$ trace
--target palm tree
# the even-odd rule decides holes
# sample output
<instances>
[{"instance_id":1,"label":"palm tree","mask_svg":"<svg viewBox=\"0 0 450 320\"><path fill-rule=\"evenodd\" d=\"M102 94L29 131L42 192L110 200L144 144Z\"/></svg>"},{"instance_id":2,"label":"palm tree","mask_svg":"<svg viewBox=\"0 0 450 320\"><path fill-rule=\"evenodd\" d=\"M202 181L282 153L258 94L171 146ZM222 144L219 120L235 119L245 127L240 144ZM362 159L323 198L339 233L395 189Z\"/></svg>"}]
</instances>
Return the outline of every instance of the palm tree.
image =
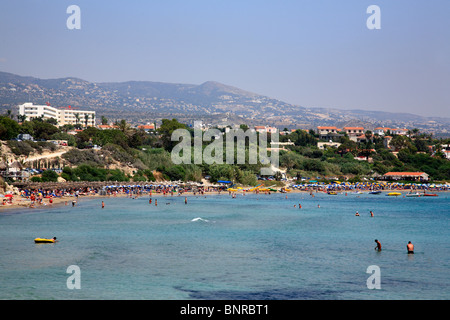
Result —
<instances>
[{"instance_id":1,"label":"palm tree","mask_svg":"<svg viewBox=\"0 0 450 320\"><path fill-rule=\"evenodd\" d=\"M22 122L21 123L25 122L27 117L26 115L22 115L18 114L17 117L18 118L18 122Z\"/></svg>"},{"instance_id":2,"label":"palm tree","mask_svg":"<svg viewBox=\"0 0 450 320\"><path fill-rule=\"evenodd\" d=\"M117 124L119 128L122 132L127 133L127 130L128 132L130 125L125 121L127 120L122 119L121 121L117 123Z\"/></svg>"},{"instance_id":3,"label":"palm tree","mask_svg":"<svg viewBox=\"0 0 450 320\"><path fill-rule=\"evenodd\" d=\"M78 124L80 120L80 116L79 113L74 113L74 115L76 119L76 124Z\"/></svg>"},{"instance_id":4,"label":"palm tree","mask_svg":"<svg viewBox=\"0 0 450 320\"><path fill-rule=\"evenodd\" d=\"M86 113L85 116L85 125L87 128L89 119L89 114Z\"/></svg>"}]
</instances>

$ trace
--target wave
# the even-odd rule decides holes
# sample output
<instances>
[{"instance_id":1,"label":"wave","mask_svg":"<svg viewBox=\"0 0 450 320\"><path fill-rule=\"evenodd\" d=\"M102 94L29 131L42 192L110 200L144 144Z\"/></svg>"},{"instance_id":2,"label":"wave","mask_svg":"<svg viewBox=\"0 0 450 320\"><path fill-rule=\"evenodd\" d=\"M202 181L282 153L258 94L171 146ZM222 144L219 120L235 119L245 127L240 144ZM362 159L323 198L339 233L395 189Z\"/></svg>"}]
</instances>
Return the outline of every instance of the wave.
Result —
<instances>
[{"instance_id":1,"label":"wave","mask_svg":"<svg viewBox=\"0 0 450 320\"><path fill-rule=\"evenodd\" d=\"M209 222L209 220L201 218L202 217L198 217L193 219L190 221L192 222L200 221L205 222Z\"/></svg>"}]
</instances>

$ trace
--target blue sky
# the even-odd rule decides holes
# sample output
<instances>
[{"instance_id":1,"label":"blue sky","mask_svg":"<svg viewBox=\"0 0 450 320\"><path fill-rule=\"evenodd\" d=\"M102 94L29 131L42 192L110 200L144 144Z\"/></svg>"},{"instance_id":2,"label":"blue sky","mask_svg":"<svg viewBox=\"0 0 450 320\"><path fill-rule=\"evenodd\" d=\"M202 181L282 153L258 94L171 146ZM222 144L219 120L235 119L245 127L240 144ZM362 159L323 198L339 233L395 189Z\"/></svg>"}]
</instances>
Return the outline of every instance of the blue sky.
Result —
<instances>
[{"instance_id":1,"label":"blue sky","mask_svg":"<svg viewBox=\"0 0 450 320\"><path fill-rule=\"evenodd\" d=\"M329 107L417 113L421 115L450 117L450 0L421 1L353 0L266 1L236 0L164 0L154 1L132 0L127 1L85 0L5 0L0 2L0 71L44 78L54 78L72 76L95 82L109 82L139 80L199 84L211 80L307 107ZM81 30L70 30L66 27L67 7L74 4L81 8ZM381 30L370 30L366 27L367 7L374 4L381 8Z\"/></svg>"}]
</instances>

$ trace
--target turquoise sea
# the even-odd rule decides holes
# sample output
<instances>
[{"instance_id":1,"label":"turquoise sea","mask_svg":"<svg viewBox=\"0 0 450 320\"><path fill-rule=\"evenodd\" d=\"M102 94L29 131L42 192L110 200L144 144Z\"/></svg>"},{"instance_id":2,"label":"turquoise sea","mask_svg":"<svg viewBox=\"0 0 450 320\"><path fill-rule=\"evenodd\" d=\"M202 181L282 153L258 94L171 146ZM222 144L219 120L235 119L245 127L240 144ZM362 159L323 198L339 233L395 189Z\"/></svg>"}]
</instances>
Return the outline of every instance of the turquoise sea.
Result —
<instances>
[{"instance_id":1,"label":"turquoise sea","mask_svg":"<svg viewBox=\"0 0 450 320\"><path fill-rule=\"evenodd\" d=\"M154 197L151 205L148 195L137 198L104 198L105 208L101 208L101 199L80 199L75 207L69 205L12 211L0 211L0 299L79 299L218 300L303 300L444 299L450 299L450 193L440 193L438 197L411 198L353 193L336 195L296 193L266 195L239 195L234 199L228 195L188 196L188 203L184 204L184 196ZM368 266L379 266L381 289L368 289ZM80 289L69 289L67 267L78 265ZM54 236L61 240L54 244L34 244L34 237L50 238ZM409 240L415 245L415 255L408 255L405 248ZM374 238L382 243L382 252L376 252Z\"/></svg>"}]
</instances>

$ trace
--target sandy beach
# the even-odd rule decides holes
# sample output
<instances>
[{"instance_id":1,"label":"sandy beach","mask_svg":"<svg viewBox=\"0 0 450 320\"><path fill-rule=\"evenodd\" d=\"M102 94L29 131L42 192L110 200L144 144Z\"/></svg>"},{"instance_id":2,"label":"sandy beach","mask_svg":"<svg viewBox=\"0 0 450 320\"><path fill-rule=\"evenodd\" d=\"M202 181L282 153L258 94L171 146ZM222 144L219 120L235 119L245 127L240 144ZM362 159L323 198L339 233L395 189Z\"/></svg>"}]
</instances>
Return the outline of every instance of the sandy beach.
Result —
<instances>
[{"instance_id":1,"label":"sandy beach","mask_svg":"<svg viewBox=\"0 0 450 320\"><path fill-rule=\"evenodd\" d=\"M78 196L74 194L59 196L43 197L41 201L31 201L29 197L25 197L19 194L13 195L13 198L4 198L3 204L0 203L0 213L6 211L21 209L50 208L67 205L70 206L76 206L77 202L87 199L98 199L106 202L106 199L117 197L140 198L144 197L150 199L150 197L183 197L217 195L221 194L225 195L254 194L258 192L254 191L247 191L243 188L236 191L230 191L226 190L218 191L206 191L202 192L190 190L183 190L181 194L176 191L170 191L162 192L153 191L127 192L124 190L106 194L101 194L94 190L79 193ZM322 188L300 189L292 188L282 194L305 193L310 194L323 193L327 193L327 187ZM410 192L423 194L424 190L419 189L413 190L400 187L392 187L389 189L379 190L383 193L396 192L403 192L403 197ZM354 189L352 190L335 190L336 194L346 195L358 192L363 193L367 193L371 191L370 189ZM442 190L426 190L427 193L440 193L450 191L446 188ZM268 195L282 193L280 192L260 192L258 193Z\"/></svg>"}]
</instances>

